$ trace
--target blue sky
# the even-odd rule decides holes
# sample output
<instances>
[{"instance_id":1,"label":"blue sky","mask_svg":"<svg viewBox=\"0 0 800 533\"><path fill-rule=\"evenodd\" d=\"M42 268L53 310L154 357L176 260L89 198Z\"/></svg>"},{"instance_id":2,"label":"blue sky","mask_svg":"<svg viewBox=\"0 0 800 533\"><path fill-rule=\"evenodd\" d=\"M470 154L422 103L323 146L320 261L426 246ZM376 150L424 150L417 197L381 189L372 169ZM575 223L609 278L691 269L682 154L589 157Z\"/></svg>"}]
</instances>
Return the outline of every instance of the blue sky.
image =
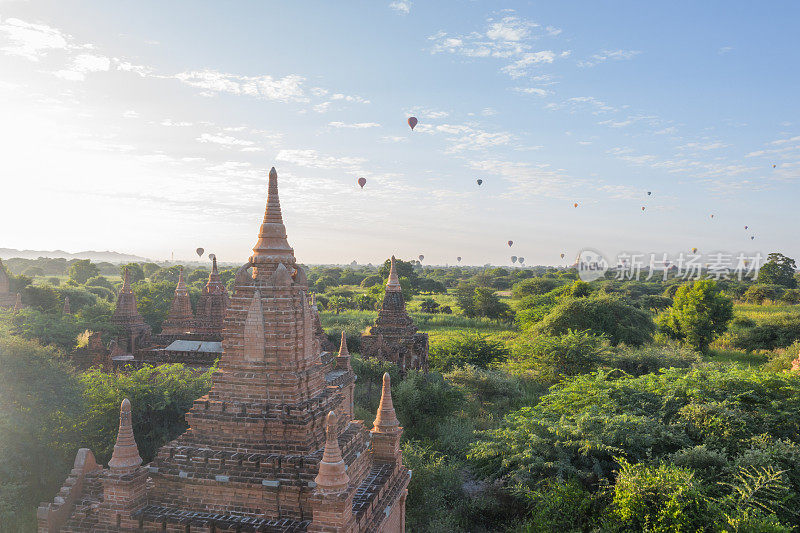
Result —
<instances>
[{"instance_id":1,"label":"blue sky","mask_svg":"<svg viewBox=\"0 0 800 533\"><path fill-rule=\"evenodd\" d=\"M425 254L425 263L509 264L509 255L525 256L527 264L564 264L585 246L612 256L620 251L680 253L694 247L706 252L783 252L800 258L797 238L800 155L798 4L791 2L340 2L136 2L0 0L0 159L0 178L4 186L0 247L77 250L110 249L156 258L189 259L198 245L227 261L242 261L249 255L263 210L267 169L277 167L289 237L301 262L377 262L393 253L405 258ZM420 123L412 133L405 121L413 113ZM355 184L358 176L368 179L363 191Z\"/></svg>"}]
</instances>

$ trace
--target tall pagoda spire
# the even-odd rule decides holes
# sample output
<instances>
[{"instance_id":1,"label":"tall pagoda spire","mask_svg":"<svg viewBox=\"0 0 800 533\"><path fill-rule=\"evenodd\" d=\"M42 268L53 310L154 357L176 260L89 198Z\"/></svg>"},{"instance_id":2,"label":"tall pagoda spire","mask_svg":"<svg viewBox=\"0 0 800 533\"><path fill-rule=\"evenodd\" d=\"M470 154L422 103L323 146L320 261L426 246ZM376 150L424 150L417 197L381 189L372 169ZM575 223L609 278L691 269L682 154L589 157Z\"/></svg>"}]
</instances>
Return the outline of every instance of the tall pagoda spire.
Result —
<instances>
[{"instance_id":1,"label":"tall pagoda spire","mask_svg":"<svg viewBox=\"0 0 800 533\"><path fill-rule=\"evenodd\" d=\"M130 401L127 398L122 401L120 409L120 419L117 438L112 456L108 464L112 472L132 470L143 464L134 437L132 426L131 407Z\"/></svg>"},{"instance_id":2,"label":"tall pagoda spire","mask_svg":"<svg viewBox=\"0 0 800 533\"><path fill-rule=\"evenodd\" d=\"M347 345L346 334L343 330L341 334L341 339L339 351L336 364L336 369L346 370L351 370L350 358L350 354Z\"/></svg>"},{"instance_id":3,"label":"tall pagoda spire","mask_svg":"<svg viewBox=\"0 0 800 533\"><path fill-rule=\"evenodd\" d=\"M391 258L390 271L386 287L386 291L393 291L395 292L402 291L398 275L397 275L395 262L396 260L394 254Z\"/></svg>"},{"instance_id":4,"label":"tall pagoda spire","mask_svg":"<svg viewBox=\"0 0 800 533\"><path fill-rule=\"evenodd\" d=\"M400 431L399 420L397 419L392 400L390 378L387 371L383 376L383 380L382 393L376 419L375 418L373 431L380 433L395 433Z\"/></svg>"},{"instance_id":5,"label":"tall pagoda spire","mask_svg":"<svg viewBox=\"0 0 800 533\"><path fill-rule=\"evenodd\" d=\"M128 293L132 292L132 290L130 284L130 278L129 271L128 267L125 267L124 271L123 284L121 291L121 293Z\"/></svg>"},{"instance_id":6,"label":"tall pagoda spire","mask_svg":"<svg viewBox=\"0 0 800 533\"><path fill-rule=\"evenodd\" d=\"M289 260L292 264L294 260L293 250L287 240L286 229L283 222L277 184L277 172L273 166L269 173L267 203L263 222L260 229L258 241L254 247L251 260L254 264L269 261Z\"/></svg>"},{"instance_id":7,"label":"tall pagoda spire","mask_svg":"<svg viewBox=\"0 0 800 533\"><path fill-rule=\"evenodd\" d=\"M335 493L345 491L348 487L350 479L346 472L347 467L344 462L338 442L337 429L337 417L334 411L330 411L326 418L326 440L322 459L319 464L319 472L315 479L318 491L325 493Z\"/></svg>"},{"instance_id":8,"label":"tall pagoda spire","mask_svg":"<svg viewBox=\"0 0 800 533\"><path fill-rule=\"evenodd\" d=\"M181 265L179 273L179 277L169 314L162 326L162 333L169 335L177 335L186 333L192 329L194 316L192 310L190 298L183 276L183 268Z\"/></svg>"}]
</instances>

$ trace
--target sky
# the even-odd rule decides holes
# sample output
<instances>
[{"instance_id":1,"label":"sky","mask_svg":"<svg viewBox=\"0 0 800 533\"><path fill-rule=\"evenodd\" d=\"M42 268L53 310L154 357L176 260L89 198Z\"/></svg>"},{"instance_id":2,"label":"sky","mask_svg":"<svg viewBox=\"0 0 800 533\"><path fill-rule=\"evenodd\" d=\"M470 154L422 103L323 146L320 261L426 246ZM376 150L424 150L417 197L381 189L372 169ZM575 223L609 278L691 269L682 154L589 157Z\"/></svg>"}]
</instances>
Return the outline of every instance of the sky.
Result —
<instances>
[{"instance_id":1,"label":"sky","mask_svg":"<svg viewBox=\"0 0 800 533\"><path fill-rule=\"evenodd\" d=\"M0 0L0 246L20 249L113 250L158 259L190 260L199 246L226 262L245 262L255 241L265 205L267 171L276 166L289 240L303 263L376 263L393 254L404 259L424 255L426 264L511 264L510 255L525 257L526 264L568 264L585 247L610 256L623 252L678 254L697 246L702 252L781 252L800 259L797 200L800 196L800 33L800 4L792 1L606 1L542 2L365 0L360 2ZM420 120L413 132L405 122L412 114Z\"/></svg>"}]
</instances>

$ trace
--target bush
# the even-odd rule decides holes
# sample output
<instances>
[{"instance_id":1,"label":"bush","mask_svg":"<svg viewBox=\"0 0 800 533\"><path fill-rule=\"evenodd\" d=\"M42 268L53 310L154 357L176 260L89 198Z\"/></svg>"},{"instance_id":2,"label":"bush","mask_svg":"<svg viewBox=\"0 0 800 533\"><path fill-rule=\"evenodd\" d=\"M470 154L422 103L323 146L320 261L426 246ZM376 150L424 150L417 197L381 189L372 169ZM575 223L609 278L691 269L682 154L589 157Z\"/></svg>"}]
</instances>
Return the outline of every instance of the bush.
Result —
<instances>
[{"instance_id":1,"label":"bush","mask_svg":"<svg viewBox=\"0 0 800 533\"><path fill-rule=\"evenodd\" d=\"M513 285L512 290L512 295L514 299L519 299L528 296L545 294L553 290L561 284L558 280L550 278L543 278L532 278L524 280Z\"/></svg>"},{"instance_id":2,"label":"bush","mask_svg":"<svg viewBox=\"0 0 800 533\"><path fill-rule=\"evenodd\" d=\"M450 336L441 341L432 343L430 347L429 356L430 367L436 371L445 372L461 366L471 365L481 368L486 368L496 363L504 361L508 355L508 350L502 343L490 340L488 336L475 333L468 333L464 332L456 336Z\"/></svg>"},{"instance_id":3,"label":"bush","mask_svg":"<svg viewBox=\"0 0 800 533\"><path fill-rule=\"evenodd\" d=\"M614 368L618 368L633 376L639 376L668 368L688 368L702 363L702 358L695 352L682 346L675 344L666 346L648 345L641 347L622 347L604 357L604 362Z\"/></svg>"},{"instance_id":4,"label":"bush","mask_svg":"<svg viewBox=\"0 0 800 533\"><path fill-rule=\"evenodd\" d=\"M366 277L361 281L360 286L364 288L369 288L378 285L383 284L384 280L381 276L377 275L371 275Z\"/></svg>"},{"instance_id":5,"label":"bush","mask_svg":"<svg viewBox=\"0 0 800 533\"><path fill-rule=\"evenodd\" d=\"M512 350L513 358L505 365L505 369L515 374L531 374L541 382L558 382L566 377L593 371L602 359L607 350L603 338L584 331L570 331L566 334L557 336L534 335L528 334L519 336Z\"/></svg>"},{"instance_id":6,"label":"bush","mask_svg":"<svg viewBox=\"0 0 800 533\"><path fill-rule=\"evenodd\" d=\"M781 302L786 303L791 305L800 304L800 289L787 289L780 298Z\"/></svg>"},{"instance_id":7,"label":"bush","mask_svg":"<svg viewBox=\"0 0 800 533\"><path fill-rule=\"evenodd\" d=\"M464 397L462 392L445 381L442 375L436 372L423 373L411 372L393 389L393 402L399 419L404 429L404 436L409 439L435 439L438 434L439 424L454 413L463 405Z\"/></svg>"},{"instance_id":8,"label":"bush","mask_svg":"<svg viewBox=\"0 0 800 533\"><path fill-rule=\"evenodd\" d=\"M770 350L787 347L800 339L800 317L792 316L783 316L748 328L741 329L735 332L733 343L736 348L749 351Z\"/></svg>"},{"instance_id":9,"label":"bush","mask_svg":"<svg viewBox=\"0 0 800 533\"><path fill-rule=\"evenodd\" d=\"M749 303L762 304L766 301L776 301L782 296L784 289L782 286L773 284L765 284L761 283L750 286L744 293L744 300Z\"/></svg>"},{"instance_id":10,"label":"bush","mask_svg":"<svg viewBox=\"0 0 800 533\"><path fill-rule=\"evenodd\" d=\"M729 323L733 317L733 302L721 293L719 288L713 280L700 280L688 285L684 285L676 292L672 307L660 315L658 321L660 330L672 338L680 340L697 350L706 353L710 344L727 329Z\"/></svg>"},{"instance_id":11,"label":"bush","mask_svg":"<svg viewBox=\"0 0 800 533\"><path fill-rule=\"evenodd\" d=\"M554 307L534 328L536 332L545 335L563 335L570 330L587 331L597 335L605 335L613 346L622 343L629 345L638 346L651 340L656 327L649 314L628 304L616 297L598 297L596 298L567 298Z\"/></svg>"},{"instance_id":12,"label":"bush","mask_svg":"<svg viewBox=\"0 0 800 533\"><path fill-rule=\"evenodd\" d=\"M551 478L541 483L535 490L526 495L532 510L530 520L525 524L523 530L527 533L549 533L557 531L567 533L579 533L587 530L591 520L592 495L577 481L572 479L564 481Z\"/></svg>"}]
</instances>

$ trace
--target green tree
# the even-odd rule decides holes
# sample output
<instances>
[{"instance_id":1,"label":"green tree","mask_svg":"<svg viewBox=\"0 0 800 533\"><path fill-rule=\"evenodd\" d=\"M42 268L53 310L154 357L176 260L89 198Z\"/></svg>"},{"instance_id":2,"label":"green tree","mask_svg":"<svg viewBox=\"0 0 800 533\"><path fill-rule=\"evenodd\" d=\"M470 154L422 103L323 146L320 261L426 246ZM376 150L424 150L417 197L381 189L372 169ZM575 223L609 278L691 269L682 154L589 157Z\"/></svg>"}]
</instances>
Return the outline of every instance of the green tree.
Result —
<instances>
[{"instance_id":1,"label":"green tree","mask_svg":"<svg viewBox=\"0 0 800 533\"><path fill-rule=\"evenodd\" d=\"M147 278L151 278L152 274L159 270L161 267L155 263L150 262L146 262L141 264L144 275Z\"/></svg>"},{"instance_id":2,"label":"green tree","mask_svg":"<svg viewBox=\"0 0 800 533\"><path fill-rule=\"evenodd\" d=\"M406 277L411 284L412 290L417 291L418 287L419 276L414 266L414 262L408 262L396 258L395 263L396 272L399 278ZM387 259L378 269L378 273L384 280L388 280L391 264L391 260Z\"/></svg>"},{"instance_id":3,"label":"green tree","mask_svg":"<svg viewBox=\"0 0 800 533\"><path fill-rule=\"evenodd\" d=\"M474 310L476 315L496 320L510 320L514 317L509 305L499 299L494 289L487 287L476 287L473 298L474 302Z\"/></svg>"},{"instance_id":4,"label":"green tree","mask_svg":"<svg viewBox=\"0 0 800 533\"><path fill-rule=\"evenodd\" d=\"M772 284L780 285L787 288L793 289L797 287L797 281L794 277L797 269L794 259L787 257L780 253L774 252L768 255L766 263L759 269L758 279L759 283Z\"/></svg>"},{"instance_id":5,"label":"green tree","mask_svg":"<svg viewBox=\"0 0 800 533\"><path fill-rule=\"evenodd\" d=\"M702 353L706 353L711 343L726 330L729 323L733 318L733 304L730 299L722 294L714 280L699 280L690 285L682 285L676 293L673 301L673 305L658 317L659 328L669 336L681 340Z\"/></svg>"},{"instance_id":6,"label":"green tree","mask_svg":"<svg viewBox=\"0 0 800 533\"><path fill-rule=\"evenodd\" d=\"M505 345L499 342L491 340L488 336L469 332L463 332L457 335L447 337L443 340L432 343L430 347L430 367L441 372L449 371L455 368L470 365L484 369L496 363L504 361L507 357L509 352Z\"/></svg>"},{"instance_id":7,"label":"green tree","mask_svg":"<svg viewBox=\"0 0 800 533\"><path fill-rule=\"evenodd\" d=\"M374 286L380 285L385 281L380 275L374 274L376 275L371 275L366 277L361 281L360 286L364 288L370 288Z\"/></svg>"},{"instance_id":8,"label":"green tree","mask_svg":"<svg viewBox=\"0 0 800 533\"><path fill-rule=\"evenodd\" d=\"M472 317L476 316L476 312L474 300L475 287L466 283L460 283L455 290L454 293L455 298L458 305L461 309L463 314L468 317Z\"/></svg>"},{"instance_id":9,"label":"green tree","mask_svg":"<svg viewBox=\"0 0 800 533\"><path fill-rule=\"evenodd\" d=\"M586 331L570 331L563 335L551 336L528 333L520 335L512 347L512 357L504 368L515 374L531 374L541 381L548 383L558 382L566 377L589 372L595 369L607 352L607 346L602 337L591 334Z\"/></svg>"},{"instance_id":10,"label":"green tree","mask_svg":"<svg viewBox=\"0 0 800 533\"><path fill-rule=\"evenodd\" d=\"M420 310L427 313L436 313L440 305L432 298L426 298L420 302Z\"/></svg>"},{"instance_id":11,"label":"green tree","mask_svg":"<svg viewBox=\"0 0 800 533\"><path fill-rule=\"evenodd\" d=\"M144 271L142 265L138 263L133 262L133 263L124 264L119 267L120 276L124 278L126 268L127 269L129 277L131 283L135 283L141 281L145 279Z\"/></svg>"},{"instance_id":12,"label":"green tree","mask_svg":"<svg viewBox=\"0 0 800 533\"><path fill-rule=\"evenodd\" d=\"M98 267L86 258L85 260L77 260L73 262L69 269L69 279L75 283L82 285L89 279L100 274Z\"/></svg>"},{"instance_id":13,"label":"green tree","mask_svg":"<svg viewBox=\"0 0 800 533\"><path fill-rule=\"evenodd\" d=\"M555 279L538 277L524 280L515 284L512 289L513 298L517 299L533 295L541 295L551 291L560 285L559 281Z\"/></svg>"}]
</instances>

